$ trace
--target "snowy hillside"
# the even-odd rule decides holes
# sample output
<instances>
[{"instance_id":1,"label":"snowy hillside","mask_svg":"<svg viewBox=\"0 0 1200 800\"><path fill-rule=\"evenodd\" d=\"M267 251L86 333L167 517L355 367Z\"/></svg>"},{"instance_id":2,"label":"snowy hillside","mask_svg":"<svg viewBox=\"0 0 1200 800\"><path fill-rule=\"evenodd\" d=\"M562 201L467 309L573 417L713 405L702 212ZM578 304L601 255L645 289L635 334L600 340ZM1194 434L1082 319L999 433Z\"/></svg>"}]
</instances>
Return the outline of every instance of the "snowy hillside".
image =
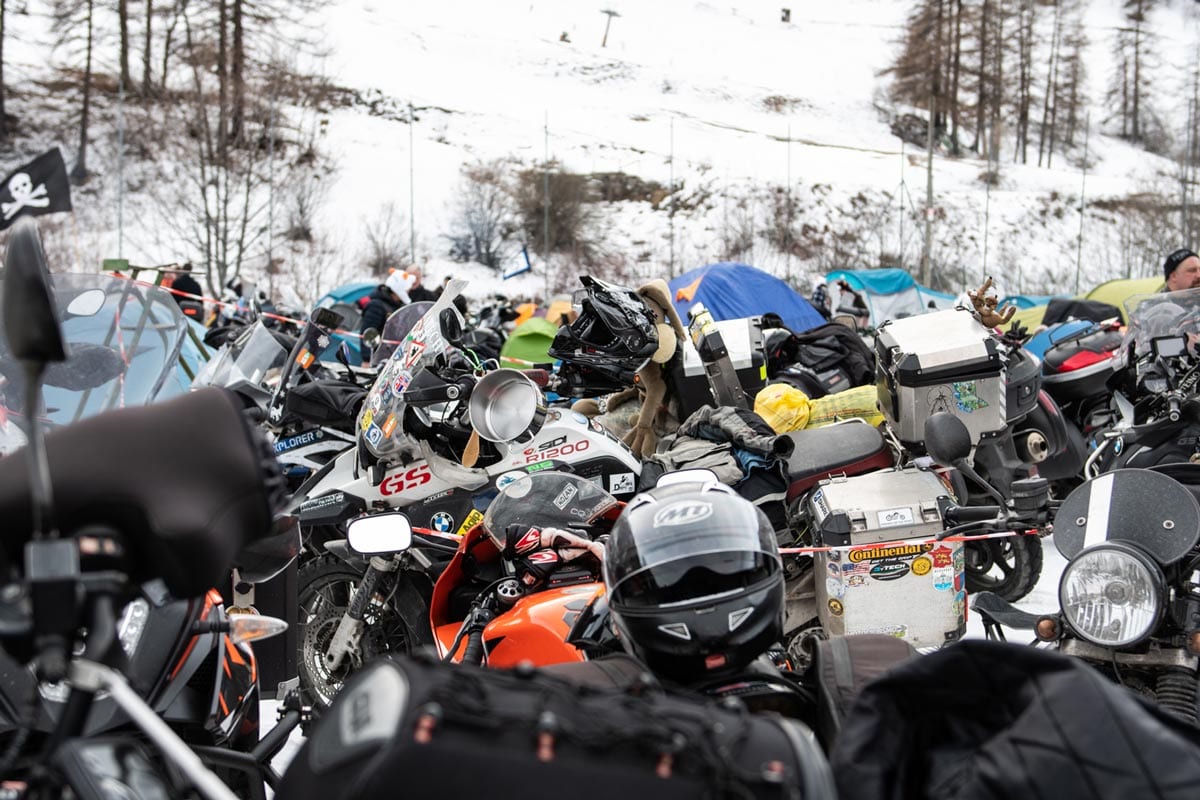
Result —
<instances>
[{"instance_id":1,"label":"snowy hillside","mask_svg":"<svg viewBox=\"0 0 1200 800\"><path fill-rule=\"evenodd\" d=\"M615 0L604 5L570 0L453 0L443 3L350 0L331 5L314 21L327 53L304 64L360 101L328 107L318 121L320 145L334 165L314 220L323 249L318 273L292 287L304 299L342 279L362 277L362 240L369 225L389 207L404 226L415 224L416 259L434 279L466 269L446 259L462 166L504 158L516 168L536 169L548 159L576 173L622 172L675 190L650 202L604 203L594 235L625 276L669 276L726 256L731 240L744 239L740 258L806 285L826 270L895 264L915 268L922 252L926 153L890 133L891 116L909 110L888 105L884 72L894 58L910 3L877 0L700 2L696 0ZM1119 200L1149 190L1171 193L1175 164L1101 133L1100 110L1111 67L1111 36L1120 23L1119 0L1091 0L1087 17L1089 92L1094 107L1084 176L1082 147L1047 168L1013 164L1011 146L1002 149L1000 184L986 195L982 159L934 156L934 259L969 283L990 272L1007 292L1071 291L1075 285L1081 187L1089 202L1080 257L1083 286L1161 262L1158 252L1133 262ZM91 144L104 166L91 184L76 195L76 219L57 234L80 266L118 253L143 264L195 257L154 223L131 152L118 246L115 109L109 94L100 98ZM40 104L48 114L56 104L45 83L46 24L31 0L28 13L11 19L4 75L19 97L9 103L19 115ZM1196 34L1194 3L1176 2L1154 12L1163 87L1185 84ZM762 238L779 200L788 197L799 206L794 223L805 243L789 256ZM535 256L535 273L502 285L511 294L541 293L548 283ZM0 154L13 167L50 143L19 139ZM54 125L69 163L76 146L66 118ZM560 283L579 270L564 256ZM1166 123L1187 114L1166 105ZM781 22L781 8L790 2L790 22ZM281 236L282 222L274 221L272 243ZM1162 241L1162 253L1181 242Z\"/></svg>"}]
</instances>

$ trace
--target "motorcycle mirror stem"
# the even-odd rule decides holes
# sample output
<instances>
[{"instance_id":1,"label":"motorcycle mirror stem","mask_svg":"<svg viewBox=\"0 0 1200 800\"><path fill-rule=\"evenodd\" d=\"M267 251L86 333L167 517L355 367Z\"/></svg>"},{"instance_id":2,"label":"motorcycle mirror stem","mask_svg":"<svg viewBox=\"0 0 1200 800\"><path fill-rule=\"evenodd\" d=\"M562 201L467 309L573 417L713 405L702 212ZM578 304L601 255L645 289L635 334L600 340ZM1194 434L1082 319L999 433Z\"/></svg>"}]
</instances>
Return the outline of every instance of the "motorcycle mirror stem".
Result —
<instances>
[{"instance_id":1,"label":"motorcycle mirror stem","mask_svg":"<svg viewBox=\"0 0 1200 800\"><path fill-rule=\"evenodd\" d=\"M49 271L36 224L28 217L23 217L14 226L5 257L5 284L3 296L5 335L11 352L21 363L25 379L24 411L28 422L28 442L35 539L56 535L52 518L52 493L43 431L37 421L40 411L42 382L48 363L66 361L67 355L49 281Z\"/></svg>"},{"instance_id":2,"label":"motorcycle mirror stem","mask_svg":"<svg viewBox=\"0 0 1200 800\"><path fill-rule=\"evenodd\" d=\"M1002 494L981 476L968 461L972 446L970 434L965 424L956 416L947 412L939 412L929 416L925 421L923 434L927 451L934 460L941 464L955 468L974 481L996 500L1001 509L1007 510L1008 505Z\"/></svg>"}]
</instances>

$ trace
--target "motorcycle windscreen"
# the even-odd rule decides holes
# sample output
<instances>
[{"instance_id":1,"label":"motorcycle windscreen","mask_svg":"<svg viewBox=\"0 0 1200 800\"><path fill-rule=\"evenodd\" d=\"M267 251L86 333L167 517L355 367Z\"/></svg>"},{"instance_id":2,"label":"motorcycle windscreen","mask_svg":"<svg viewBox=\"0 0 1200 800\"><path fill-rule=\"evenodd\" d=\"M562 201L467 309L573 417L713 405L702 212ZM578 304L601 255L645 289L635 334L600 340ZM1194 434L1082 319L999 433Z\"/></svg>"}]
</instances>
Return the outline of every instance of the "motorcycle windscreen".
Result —
<instances>
[{"instance_id":1,"label":"motorcycle windscreen","mask_svg":"<svg viewBox=\"0 0 1200 800\"><path fill-rule=\"evenodd\" d=\"M1056 547L1068 559L1075 558L1084 548L1107 541L1125 541L1137 544L1163 565L1172 564L1190 551L1200 538L1200 505L1190 490L1172 477L1147 469L1122 469L1100 475L1077 488L1066 498L1055 517L1054 538Z\"/></svg>"}]
</instances>

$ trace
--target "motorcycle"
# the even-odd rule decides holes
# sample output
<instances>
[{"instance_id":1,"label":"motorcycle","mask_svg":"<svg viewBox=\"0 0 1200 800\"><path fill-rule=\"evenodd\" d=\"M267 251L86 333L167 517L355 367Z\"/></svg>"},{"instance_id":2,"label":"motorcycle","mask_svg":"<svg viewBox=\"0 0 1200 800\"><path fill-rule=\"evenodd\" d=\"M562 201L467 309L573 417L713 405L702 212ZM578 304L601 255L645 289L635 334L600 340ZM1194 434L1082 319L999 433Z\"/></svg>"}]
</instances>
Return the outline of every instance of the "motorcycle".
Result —
<instances>
[{"instance_id":1,"label":"motorcycle","mask_svg":"<svg viewBox=\"0 0 1200 800\"><path fill-rule=\"evenodd\" d=\"M599 543L623 507L617 499L587 480L567 473L548 471L524 476L507 485L489 505L483 520L459 538L456 552L435 583L429 607L429 621L438 654L444 661L509 668L526 661L539 666L585 659L587 649L570 634L582 610L601 592ZM350 548L364 555L392 557L406 551L413 535L412 525L401 511L359 518L348 527Z\"/></svg>"},{"instance_id":2,"label":"motorcycle","mask_svg":"<svg viewBox=\"0 0 1200 800\"><path fill-rule=\"evenodd\" d=\"M1129 324L1122 346L1119 369L1111 381L1115 389L1112 395L1115 420L1111 426L1096 431L1092 438L1095 446L1085 465L1087 477L1123 467L1149 467L1159 464L1195 460L1200 452L1200 401L1197 390L1200 379L1200 359L1195 350L1195 341L1200 332L1200 290L1190 289L1184 291L1131 297L1126 302Z\"/></svg>"},{"instance_id":3,"label":"motorcycle","mask_svg":"<svg viewBox=\"0 0 1200 800\"><path fill-rule=\"evenodd\" d=\"M0 772L15 797L107 796L176 796L190 784L210 799L235 796L206 764L255 798L279 778L268 766L302 716L295 706L277 733L259 741L257 668L250 642L278 632L282 623L268 618L226 614L213 587L236 565L252 578L265 580L285 567L299 548L295 520L272 518L282 503L282 481L266 443L256 438L229 395L212 391L189 394L146 407L118 409L44 433L42 423L27 426L28 446L0 461L0 505L7 523L0 539L0 558L10 579L0 594L0 635L7 664L0 687ZM85 397L114 380L134 386L152 372L153 358L144 358L172 327L151 322L174 302L161 291L124 282L83 289L70 280L52 290L35 225L24 220L15 227L6 252L3 321L11 355L24 377L25 419L41 421L42 376L52 362ZM109 373L110 360L67 355L63 335L79 336L82 317L128 347L129 364L118 357L120 380ZM101 315L110 300L106 288L119 298L120 315ZM66 326L59 327L55 302L63 305Z\"/></svg>"},{"instance_id":4,"label":"motorcycle","mask_svg":"<svg viewBox=\"0 0 1200 800\"><path fill-rule=\"evenodd\" d=\"M1060 509L1052 541L1068 562L1058 583L1059 610L1041 614L1028 613L987 592L975 596L972 606L983 619L987 638L1004 640L1003 627L1033 631L1034 643L1086 661L1112 679L1158 704L1161 708L1196 726L1199 715L1197 684L1200 675L1200 509L1195 493L1200 487L1200 466L1188 463L1163 465L1152 469L1118 469L1088 480L1068 496Z\"/></svg>"},{"instance_id":5,"label":"motorcycle","mask_svg":"<svg viewBox=\"0 0 1200 800\"><path fill-rule=\"evenodd\" d=\"M485 373L461 351L461 319L452 304L466 283L454 280L383 366L359 416L356 448L333 460L299 491L307 496L299 506L301 523L308 528L306 546L324 554L301 567L299 599L302 631L300 670L302 685L316 704L328 703L347 673L381 652L406 651L430 638L426 611L434 582L456 549L440 535L465 535L483 516L482 510L500 489L525 474L560 468L599 482L619 498L633 496L641 464L622 442L578 413L546 407L541 391L526 374L510 369ZM347 549L344 524L355 516L399 508L430 533L418 535L401 558L365 560Z\"/></svg>"}]
</instances>

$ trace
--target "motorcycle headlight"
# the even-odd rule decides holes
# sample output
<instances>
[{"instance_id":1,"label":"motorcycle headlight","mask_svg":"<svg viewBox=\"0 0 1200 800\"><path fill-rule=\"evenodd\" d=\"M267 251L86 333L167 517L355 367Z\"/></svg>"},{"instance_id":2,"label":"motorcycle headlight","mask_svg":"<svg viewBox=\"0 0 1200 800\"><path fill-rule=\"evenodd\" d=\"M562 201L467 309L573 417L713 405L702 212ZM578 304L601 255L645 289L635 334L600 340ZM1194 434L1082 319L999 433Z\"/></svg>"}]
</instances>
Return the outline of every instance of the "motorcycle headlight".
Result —
<instances>
[{"instance_id":1,"label":"motorcycle headlight","mask_svg":"<svg viewBox=\"0 0 1200 800\"><path fill-rule=\"evenodd\" d=\"M1083 639L1103 647L1122 647L1140 642L1153 632L1164 610L1164 577L1158 564L1139 550L1121 543L1109 542L1086 549L1067 565L1062 574L1059 586L1060 607L1070 628Z\"/></svg>"}]
</instances>

